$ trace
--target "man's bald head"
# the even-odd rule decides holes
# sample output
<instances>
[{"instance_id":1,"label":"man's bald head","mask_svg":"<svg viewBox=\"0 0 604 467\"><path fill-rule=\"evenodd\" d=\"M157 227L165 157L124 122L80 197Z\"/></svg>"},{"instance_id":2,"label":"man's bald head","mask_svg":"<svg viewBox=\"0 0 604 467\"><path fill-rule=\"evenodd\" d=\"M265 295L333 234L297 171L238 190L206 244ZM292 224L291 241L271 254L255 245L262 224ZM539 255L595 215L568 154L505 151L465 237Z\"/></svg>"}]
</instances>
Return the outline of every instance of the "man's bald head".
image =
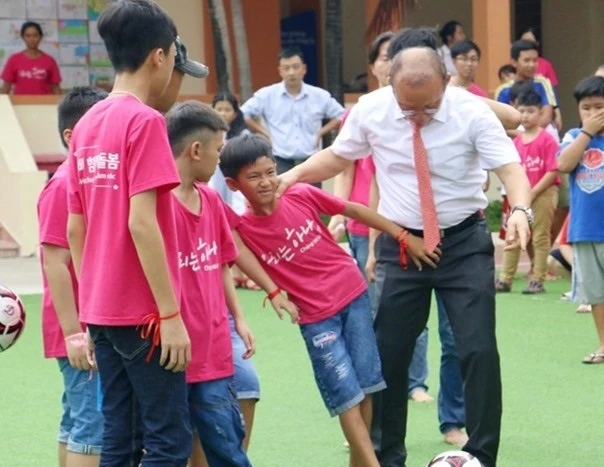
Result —
<instances>
[{"instance_id":1,"label":"man's bald head","mask_svg":"<svg viewBox=\"0 0 604 467\"><path fill-rule=\"evenodd\" d=\"M430 48L424 47L415 47L403 50L396 55L392 62L390 73L390 81L393 83L398 80L402 80L411 85L420 85L439 77L445 84L448 80L448 74L444 63L436 51Z\"/></svg>"}]
</instances>

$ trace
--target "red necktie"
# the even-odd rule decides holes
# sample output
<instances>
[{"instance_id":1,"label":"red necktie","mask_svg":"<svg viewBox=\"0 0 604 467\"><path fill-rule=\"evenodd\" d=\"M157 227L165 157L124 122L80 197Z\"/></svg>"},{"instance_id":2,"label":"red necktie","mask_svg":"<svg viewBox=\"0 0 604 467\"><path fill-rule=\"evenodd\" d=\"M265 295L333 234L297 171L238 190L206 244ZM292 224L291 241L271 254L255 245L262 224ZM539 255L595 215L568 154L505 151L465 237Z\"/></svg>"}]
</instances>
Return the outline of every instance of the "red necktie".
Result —
<instances>
[{"instance_id":1,"label":"red necktie","mask_svg":"<svg viewBox=\"0 0 604 467\"><path fill-rule=\"evenodd\" d=\"M421 124L413 122L413 148L415 168L418 184L423 223L424 243L426 250L433 252L440 242L440 233L432 188L426 149L421 136Z\"/></svg>"}]
</instances>

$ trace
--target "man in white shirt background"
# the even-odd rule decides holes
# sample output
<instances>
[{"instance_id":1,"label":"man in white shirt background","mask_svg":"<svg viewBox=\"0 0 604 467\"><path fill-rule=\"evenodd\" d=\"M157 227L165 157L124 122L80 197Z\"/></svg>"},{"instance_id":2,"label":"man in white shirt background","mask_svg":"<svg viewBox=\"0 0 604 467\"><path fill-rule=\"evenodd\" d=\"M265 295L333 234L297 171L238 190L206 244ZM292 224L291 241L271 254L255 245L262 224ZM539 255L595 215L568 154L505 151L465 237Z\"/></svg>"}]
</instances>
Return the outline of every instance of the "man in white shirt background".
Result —
<instances>
[{"instance_id":1,"label":"man in white shirt background","mask_svg":"<svg viewBox=\"0 0 604 467\"><path fill-rule=\"evenodd\" d=\"M241 108L250 131L264 135L271 141L273 152L277 162L277 173L284 173L319 150L323 136L338 128L345 109L326 90L308 84L303 81L307 70L301 50L296 48L281 50L278 59L278 71L283 81L260 89ZM256 118L262 118L266 127L258 122ZM330 120L322 126L323 119Z\"/></svg>"},{"instance_id":2,"label":"man in white shirt background","mask_svg":"<svg viewBox=\"0 0 604 467\"><path fill-rule=\"evenodd\" d=\"M457 341L464 383L467 430L470 438L464 449L474 455L487 467L495 467L499 443L502 406L500 368L495 333L494 247L480 212L488 203L482 190L485 169L495 172L508 191L514 210L508 221L508 244L525 246L530 232L530 187L516 151L496 116L483 102L462 89L447 86L448 75L437 53L427 48L410 48L394 57L390 75L392 85L361 97L333 145L282 176L280 191L297 182L313 182L330 178L357 159L372 153L380 195L379 213L407 229L408 236L397 240L380 234L376 244L378 267L383 268L384 282L375 324L383 371L388 387L376 397L374 409L381 413L372 432L381 467L400 467L406 464L406 452L403 442L406 433L408 368L416 339L428 320L432 291L437 289L444 303ZM405 268L400 263L404 256L408 260ZM405 245L404 254L400 254L399 244Z\"/></svg>"}]
</instances>

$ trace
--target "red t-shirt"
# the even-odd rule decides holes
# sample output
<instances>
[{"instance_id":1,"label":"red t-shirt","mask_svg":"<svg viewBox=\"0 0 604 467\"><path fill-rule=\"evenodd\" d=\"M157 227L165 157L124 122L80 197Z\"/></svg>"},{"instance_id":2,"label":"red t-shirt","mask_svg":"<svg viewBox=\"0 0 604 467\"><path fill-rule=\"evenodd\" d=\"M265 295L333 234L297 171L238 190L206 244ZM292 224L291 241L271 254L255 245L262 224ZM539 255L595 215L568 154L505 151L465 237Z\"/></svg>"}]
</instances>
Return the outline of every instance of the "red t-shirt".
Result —
<instances>
[{"instance_id":1,"label":"red t-shirt","mask_svg":"<svg viewBox=\"0 0 604 467\"><path fill-rule=\"evenodd\" d=\"M488 97L488 94L481 88L475 83L472 83L467 89L469 92L475 95L482 97Z\"/></svg>"},{"instance_id":2,"label":"red t-shirt","mask_svg":"<svg viewBox=\"0 0 604 467\"><path fill-rule=\"evenodd\" d=\"M67 191L68 167L64 161L42 191L38 200L39 238L40 245L51 245L69 250L69 246L67 238L67 219L68 215L67 202ZM61 358L67 356L63 333L54 307L48 285L47 277L42 267L43 288L42 311L42 329L44 352L45 358ZM70 263L69 270L71 275L72 283L77 304L77 281L73 267ZM40 251L40 260L42 264L44 260L42 251Z\"/></svg>"},{"instance_id":3,"label":"red t-shirt","mask_svg":"<svg viewBox=\"0 0 604 467\"><path fill-rule=\"evenodd\" d=\"M307 184L298 184L287 190L279 200L276 209L269 216L255 215L249 210L240 217L227 208L229 222L238 232L246 244L256 255L278 287L287 292L290 300L299 307L300 324L309 324L324 320L338 313L367 290L367 283L351 256L336 243L321 219L320 215L334 215L343 213L345 205L343 200Z\"/></svg>"},{"instance_id":4,"label":"red t-shirt","mask_svg":"<svg viewBox=\"0 0 604 467\"><path fill-rule=\"evenodd\" d=\"M522 139L523 135L521 134L514 138L514 143L520 156L522 165L524 168L532 188L536 185L547 172L558 170L556 157L559 147L558 143L547 131L541 130L537 137L529 143L524 143ZM557 179L555 183L559 184L561 180Z\"/></svg>"},{"instance_id":5,"label":"red t-shirt","mask_svg":"<svg viewBox=\"0 0 604 467\"><path fill-rule=\"evenodd\" d=\"M217 192L205 186L197 185L201 200L201 214L194 214L174 196L173 197L178 244L178 260L182 290L181 305L181 312L191 340L192 359L186 371L187 383L195 383L208 381L232 376L234 372L230 326L225 298L222 267L236 260L238 254L224 210L223 203Z\"/></svg>"},{"instance_id":6,"label":"red t-shirt","mask_svg":"<svg viewBox=\"0 0 604 467\"><path fill-rule=\"evenodd\" d=\"M86 224L86 235L79 280L80 315L82 323L112 326L137 326L147 314L159 312L142 268L135 245L129 230L130 198L145 191L157 190L157 220L162 234L171 280L178 299L180 299L179 276L173 201L171 191L180 181L169 145L164 117L134 97L127 95L108 98L96 104L86 113L75 127L70 145L69 162L68 208L70 213L83 214Z\"/></svg>"},{"instance_id":7,"label":"red t-shirt","mask_svg":"<svg viewBox=\"0 0 604 467\"><path fill-rule=\"evenodd\" d=\"M7 60L1 76L4 82L13 84L13 94L18 95L45 95L53 93L52 86L61 83L61 75L56 61L50 55L43 53L37 58L32 58L26 55L24 51L13 55Z\"/></svg>"}]
</instances>

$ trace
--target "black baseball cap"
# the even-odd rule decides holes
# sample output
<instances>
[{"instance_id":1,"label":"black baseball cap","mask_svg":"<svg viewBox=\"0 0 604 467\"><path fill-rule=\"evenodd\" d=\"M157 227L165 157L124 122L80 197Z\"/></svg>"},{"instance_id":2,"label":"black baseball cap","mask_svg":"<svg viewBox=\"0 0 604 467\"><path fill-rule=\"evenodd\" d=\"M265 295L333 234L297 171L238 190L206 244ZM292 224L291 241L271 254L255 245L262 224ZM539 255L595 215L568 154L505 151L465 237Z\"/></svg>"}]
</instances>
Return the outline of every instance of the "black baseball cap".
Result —
<instances>
[{"instance_id":1,"label":"black baseball cap","mask_svg":"<svg viewBox=\"0 0 604 467\"><path fill-rule=\"evenodd\" d=\"M176 49L175 64L175 68L186 74L196 78L204 78L209 75L209 71L208 67L199 62L192 60L187 57L187 51L185 46L181 39L177 35L175 42Z\"/></svg>"}]
</instances>

